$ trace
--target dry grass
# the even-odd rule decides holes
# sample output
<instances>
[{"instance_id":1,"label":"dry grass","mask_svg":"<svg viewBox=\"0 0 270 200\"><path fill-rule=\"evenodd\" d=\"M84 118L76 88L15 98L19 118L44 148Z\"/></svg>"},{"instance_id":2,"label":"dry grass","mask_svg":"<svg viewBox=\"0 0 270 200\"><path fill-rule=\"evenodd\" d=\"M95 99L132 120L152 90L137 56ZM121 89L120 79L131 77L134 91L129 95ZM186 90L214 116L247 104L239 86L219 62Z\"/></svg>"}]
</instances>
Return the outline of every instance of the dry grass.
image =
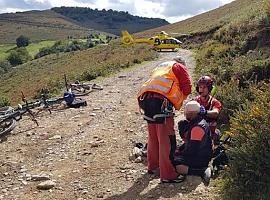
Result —
<instances>
[{"instance_id":1,"label":"dry grass","mask_svg":"<svg viewBox=\"0 0 270 200\"><path fill-rule=\"evenodd\" d=\"M179 22L172 24L149 30L135 34L135 36L140 37L149 37L156 33L161 31L165 31L169 33L178 33L174 35L176 37L182 34L190 34L206 32L210 30L223 25L231 22L245 19L249 19L251 15L257 14L259 6L260 8L263 2L255 0L236 0L231 3L223 6L219 8L213 10Z\"/></svg>"},{"instance_id":2,"label":"dry grass","mask_svg":"<svg viewBox=\"0 0 270 200\"><path fill-rule=\"evenodd\" d=\"M49 11L36 11L7 14L0 14L0 44L11 43L15 43L18 36L24 35L30 38L32 42L44 40L48 40L53 39L51 40L66 39L69 35L77 38L86 36L91 33L91 30L81 27L77 25L69 19L66 18L52 11L48 10Z\"/></svg>"}]
</instances>

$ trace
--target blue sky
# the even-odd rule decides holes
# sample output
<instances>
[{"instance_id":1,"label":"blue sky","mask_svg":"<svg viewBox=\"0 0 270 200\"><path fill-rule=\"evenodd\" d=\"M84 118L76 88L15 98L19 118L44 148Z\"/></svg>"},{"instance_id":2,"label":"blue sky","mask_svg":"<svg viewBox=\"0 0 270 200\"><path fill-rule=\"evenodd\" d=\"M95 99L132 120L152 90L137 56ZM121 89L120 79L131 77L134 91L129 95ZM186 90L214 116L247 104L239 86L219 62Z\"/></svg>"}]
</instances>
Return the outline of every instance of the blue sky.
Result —
<instances>
[{"instance_id":1,"label":"blue sky","mask_svg":"<svg viewBox=\"0 0 270 200\"><path fill-rule=\"evenodd\" d=\"M14 12L19 11L36 10L40 10L49 9L53 7L68 6L86 7L101 9L111 9L121 11L128 11L130 14L139 16L156 18L156 17L165 19L171 23L177 22L201 13L217 8L233 1L234 0L0 0L0 13Z\"/></svg>"}]
</instances>

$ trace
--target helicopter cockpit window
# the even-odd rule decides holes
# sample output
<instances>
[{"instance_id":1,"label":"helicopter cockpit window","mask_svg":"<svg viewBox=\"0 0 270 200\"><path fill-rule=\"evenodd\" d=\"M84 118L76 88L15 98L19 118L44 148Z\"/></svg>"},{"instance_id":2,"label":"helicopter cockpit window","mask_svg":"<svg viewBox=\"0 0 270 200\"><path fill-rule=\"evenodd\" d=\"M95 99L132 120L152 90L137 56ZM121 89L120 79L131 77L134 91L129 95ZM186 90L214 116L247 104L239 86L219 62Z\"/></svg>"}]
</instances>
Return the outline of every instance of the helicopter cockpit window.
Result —
<instances>
[{"instance_id":1,"label":"helicopter cockpit window","mask_svg":"<svg viewBox=\"0 0 270 200\"><path fill-rule=\"evenodd\" d=\"M176 42L172 39L166 39L161 41L163 45L164 44L176 44Z\"/></svg>"},{"instance_id":2,"label":"helicopter cockpit window","mask_svg":"<svg viewBox=\"0 0 270 200\"><path fill-rule=\"evenodd\" d=\"M155 45L160 45L160 43L161 43L159 38L156 38L155 41Z\"/></svg>"}]
</instances>

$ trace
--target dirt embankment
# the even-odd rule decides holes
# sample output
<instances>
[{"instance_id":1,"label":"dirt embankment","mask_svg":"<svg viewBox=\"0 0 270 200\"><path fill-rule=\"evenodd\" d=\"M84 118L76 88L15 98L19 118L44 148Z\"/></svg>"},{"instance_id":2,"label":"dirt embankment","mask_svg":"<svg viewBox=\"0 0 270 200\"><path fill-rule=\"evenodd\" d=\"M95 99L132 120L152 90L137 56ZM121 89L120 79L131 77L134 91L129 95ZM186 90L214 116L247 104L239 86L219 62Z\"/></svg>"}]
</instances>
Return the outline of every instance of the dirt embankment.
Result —
<instances>
[{"instance_id":1,"label":"dirt embankment","mask_svg":"<svg viewBox=\"0 0 270 200\"><path fill-rule=\"evenodd\" d=\"M22 200L39 199L68 199L72 200L95 199L119 200L140 199L218 199L213 186L205 187L199 177L189 177L185 182L177 184L160 184L158 177L147 175L146 166L143 162L136 163L129 160L129 155L133 148L133 142L147 142L147 136L146 124L139 115L136 99L136 93L142 84L147 79L150 72L158 63L172 59L175 55L181 55L186 61L192 74L194 63L191 52L183 50L177 52L169 53L161 53L159 59L153 62L145 64L105 79L98 82L105 87L103 91L95 91L86 97L89 106L79 109L67 109L50 114L45 112L37 118L41 126L37 127L25 117L8 138L0 144L0 199L18 199ZM37 185L44 181L44 179L50 179L54 188L47 190L37 189ZM176 120L182 118L182 113L178 112Z\"/></svg>"}]
</instances>

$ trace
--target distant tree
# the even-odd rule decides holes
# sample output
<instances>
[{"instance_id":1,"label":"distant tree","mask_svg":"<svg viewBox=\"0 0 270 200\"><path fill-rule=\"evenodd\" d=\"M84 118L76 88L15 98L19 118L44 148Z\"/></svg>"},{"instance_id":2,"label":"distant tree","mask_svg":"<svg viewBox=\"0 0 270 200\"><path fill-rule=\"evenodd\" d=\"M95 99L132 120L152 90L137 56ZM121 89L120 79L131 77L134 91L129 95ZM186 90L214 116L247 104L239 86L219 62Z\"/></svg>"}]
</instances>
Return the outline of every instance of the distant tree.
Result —
<instances>
[{"instance_id":1,"label":"distant tree","mask_svg":"<svg viewBox=\"0 0 270 200\"><path fill-rule=\"evenodd\" d=\"M32 59L31 58L31 57L26 49L27 48L20 47L22 48L19 48L15 50L11 51L11 52L8 57L7 59L13 67L14 66L19 65L24 63Z\"/></svg>"},{"instance_id":2,"label":"distant tree","mask_svg":"<svg viewBox=\"0 0 270 200\"><path fill-rule=\"evenodd\" d=\"M29 45L30 43L30 41L28 37L22 35L20 36L16 39L16 43L17 47L25 47Z\"/></svg>"}]
</instances>

